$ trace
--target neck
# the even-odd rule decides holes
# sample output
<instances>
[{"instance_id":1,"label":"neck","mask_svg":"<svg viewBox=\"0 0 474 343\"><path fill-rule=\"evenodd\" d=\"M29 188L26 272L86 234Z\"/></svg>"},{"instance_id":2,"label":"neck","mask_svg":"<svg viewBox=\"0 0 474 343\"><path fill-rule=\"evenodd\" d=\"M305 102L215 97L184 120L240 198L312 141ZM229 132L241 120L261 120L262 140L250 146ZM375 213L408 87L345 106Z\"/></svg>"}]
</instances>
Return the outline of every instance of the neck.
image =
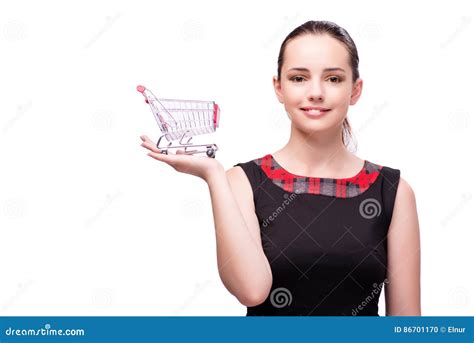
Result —
<instances>
[{"instance_id":1,"label":"neck","mask_svg":"<svg viewBox=\"0 0 474 343\"><path fill-rule=\"evenodd\" d=\"M281 162L293 170L298 171L303 175L320 175L328 173L340 172L352 168L358 159L352 153L347 150L342 141L342 126L338 127L331 131L312 133L308 133L298 130L292 125L290 138L287 144L276 153L276 158L280 158Z\"/></svg>"}]
</instances>

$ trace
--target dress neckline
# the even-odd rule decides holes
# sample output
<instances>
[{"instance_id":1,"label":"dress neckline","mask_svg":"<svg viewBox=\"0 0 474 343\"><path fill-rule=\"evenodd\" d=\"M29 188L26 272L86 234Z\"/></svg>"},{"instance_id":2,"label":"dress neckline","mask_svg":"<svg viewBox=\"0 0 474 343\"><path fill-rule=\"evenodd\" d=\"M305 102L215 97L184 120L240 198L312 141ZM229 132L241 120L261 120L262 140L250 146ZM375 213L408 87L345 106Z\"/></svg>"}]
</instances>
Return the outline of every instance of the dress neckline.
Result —
<instances>
[{"instance_id":1,"label":"dress neckline","mask_svg":"<svg viewBox=\"0 0 474 343\"><path fill-rule=\"evenodd\" d=\"M344 178L333 178L325 177L305 176L292 173L287 170L279 163L278 162L272 154L268 154L267 157L269 157L277 168L287 175L296 178L305 178L311 180L317 179L320 180L344 181L348 182L356 180L364 173L367 168L368 164L368 161L364 159L362 168L353 176Z\"/></svg>"},{"instance_id":2,"label":"dress neckline","mask_svg":"<svg viewBox=\"0 0 474 343\"><path fill-rule=\"evenodd\" d=\"M364 160L364 167L355 175L348 178L326 178L302 176L291 173L282 167L275 159L271 153L259 158L252 160L262 171L271 182L280 188L287 192L302 194L305 193L310 194L330 196L340 198L349 198L354 197L365 192L370 186L374 184L382 170L383 166Z\"/></svg>"}]
</instances>

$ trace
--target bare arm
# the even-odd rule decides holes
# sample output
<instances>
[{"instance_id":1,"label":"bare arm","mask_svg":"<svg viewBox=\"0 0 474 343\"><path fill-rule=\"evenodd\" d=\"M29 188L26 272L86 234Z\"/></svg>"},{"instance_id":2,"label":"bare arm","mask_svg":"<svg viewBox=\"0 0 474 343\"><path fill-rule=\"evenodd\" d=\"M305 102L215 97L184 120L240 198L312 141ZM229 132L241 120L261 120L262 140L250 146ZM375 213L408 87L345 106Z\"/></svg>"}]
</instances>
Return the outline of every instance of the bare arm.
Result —
<instances>
[{"instance_id":1,"label":"bare arm","mask_svg":"<svg viewBox=\"0 0 474 343\"><path fill-rule=\"evenodd\" d=\"M420 291L420 239L419 226L414 192L409 185L404 179L400 178L399 184L395 201L394 210L388 234L388 280L385 291L386 313L387 316L421 316Z\"/></svg>"},{"instance_id":2,"label":"bare arm","mask_svg":"<svg viewBox=\"0 0 474 343\"><path fill-rule=\"evenodd\" d=\"M272 283L272 276L270 266L263 250L260 235L260 227L255 213L252 190L249 182L241 167L233 167L226 172L222 169L213 172L207 179L210 192L216 235L218 271L222 281L227 289L245 306L255 306L265 301L270 291Z\"/></svg>"},{"instance_id":3,"label":"bare arm","mask_svg":"<svg viewBox=\"0 0 474 343\"><path fill-rule=\"evenodd\" d=\"M236 166L225 172L223 167L216 159L199 156L187 155L184 150L179 150L174 154L162 154L151 139L143 134L141 145L150 151L148 155L154 159L168 164L177 171L199 177L207 182L210 191L216 234L217 258L219 274L226 288L245 306L255 306L265 301L270 291L272 283L272 275L269 263L264 253L260 237L260 228L255 212L251 186L242 168Z\"/></svg>"}]
</instances>

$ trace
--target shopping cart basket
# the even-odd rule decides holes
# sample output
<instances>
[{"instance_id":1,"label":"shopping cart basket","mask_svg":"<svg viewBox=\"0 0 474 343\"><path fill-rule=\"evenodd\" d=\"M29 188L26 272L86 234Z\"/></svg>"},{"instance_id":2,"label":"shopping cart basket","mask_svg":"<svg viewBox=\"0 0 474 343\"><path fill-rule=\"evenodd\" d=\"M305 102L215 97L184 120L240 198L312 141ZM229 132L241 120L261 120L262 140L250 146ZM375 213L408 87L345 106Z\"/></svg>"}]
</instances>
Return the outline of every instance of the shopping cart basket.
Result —
<instances>
[{"instance_id":1,"label":"shopping cart basket","mask_svg":"<svg viewBox=\"0 0 474 343\"><path fill-rule=\"evenodd\" d=\"M137 89L145 98L145 102L149 104L162 133L156 145L159 150L164 154L168 154L168 149L179 148L184 148L184 154L190 154L205 153L209 157L214 158L218 148L216 144L201 144L195 145L190 142L193 136L206 134L214 132L218 126L219 122L220 110L218 105L212 101L166 99L156 98L150 90L143 86L139 85ZM159 146L163 136L169 143L165 146ZM173 145L171 144L179 139L179 145ZM187 150L191 148L199 148L194 150Z\"/></svg>"}]
</instances>

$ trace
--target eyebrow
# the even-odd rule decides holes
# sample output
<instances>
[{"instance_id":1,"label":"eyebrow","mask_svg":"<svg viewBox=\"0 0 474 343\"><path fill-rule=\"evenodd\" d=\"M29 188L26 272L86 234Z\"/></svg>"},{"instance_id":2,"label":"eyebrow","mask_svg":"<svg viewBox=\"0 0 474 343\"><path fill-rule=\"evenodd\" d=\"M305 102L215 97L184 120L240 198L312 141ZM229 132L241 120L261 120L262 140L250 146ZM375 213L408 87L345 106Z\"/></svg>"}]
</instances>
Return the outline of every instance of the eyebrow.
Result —
<instances>
[{"instance_id":1,"label":"eyebrow","mask_svg":"<svg viewBox=\"0 0 474 343\"><path fill-rule=\"evenodd\" d=\"M344 72L346 71L342 68L338 67L334 67L330 68L326 68L322 71L324 72L331 71L340 71ZM288 70L288 72L294 70L298 71L309 72L309 69L300 67L296 67Z\"/></svg>"}]
</instances>

